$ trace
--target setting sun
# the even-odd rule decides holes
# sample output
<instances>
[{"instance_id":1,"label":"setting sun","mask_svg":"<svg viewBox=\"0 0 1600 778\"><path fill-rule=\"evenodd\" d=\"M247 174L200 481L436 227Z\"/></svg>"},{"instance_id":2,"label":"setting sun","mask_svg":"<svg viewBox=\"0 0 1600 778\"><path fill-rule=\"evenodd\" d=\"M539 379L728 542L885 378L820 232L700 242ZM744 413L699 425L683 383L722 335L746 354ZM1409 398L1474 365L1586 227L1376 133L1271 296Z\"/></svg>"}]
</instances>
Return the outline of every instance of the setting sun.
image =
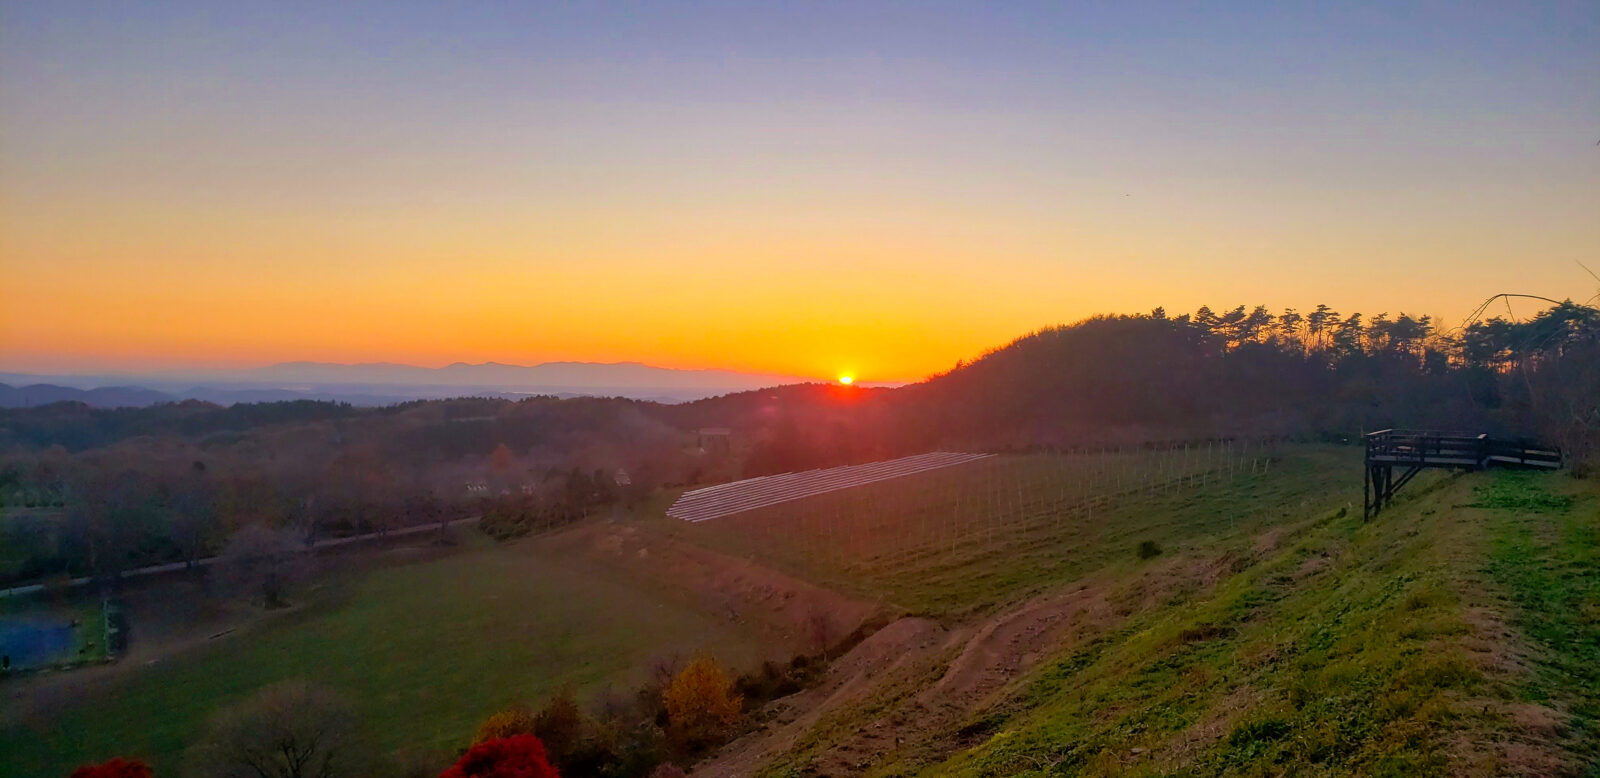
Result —
<instances>
[{"instance_id":1,"label":"setting sun","mask_svg":"<svg viewBox=\"0 0 1600 778\"><path fill-rule=\"evenodd\" d=\"M853 377L848 375L844 375L838 379L839 383L844 385L848 385L853 383Z\"/></svg>"}]
</instances>

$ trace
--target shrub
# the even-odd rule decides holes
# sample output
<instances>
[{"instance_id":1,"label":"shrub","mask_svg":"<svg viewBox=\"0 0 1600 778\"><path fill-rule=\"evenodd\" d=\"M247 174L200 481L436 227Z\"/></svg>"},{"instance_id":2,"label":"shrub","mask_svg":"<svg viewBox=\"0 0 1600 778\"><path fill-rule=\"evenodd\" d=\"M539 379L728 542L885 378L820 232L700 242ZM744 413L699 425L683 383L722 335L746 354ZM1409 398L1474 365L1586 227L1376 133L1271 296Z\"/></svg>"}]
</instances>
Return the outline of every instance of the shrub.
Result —
<instances>
[{"instance_id":1,"label":"shrub","mask_svg":"<svg viewBox=\"0 0 1600 778\"><path fill-rule=\"evenodd\" d=\"M640 711L635 694L623 692L612 686L608 686L595 697L592 708L598 728L614 731L621 731L641 718L649 718L646 712ZM658 707L660 690L658 689L654 705Z\"/></svg>"},{"instance_id":2,"label":"shrub","mask_svg":"<svg viewBox=\"0 0 1600 778\"><path fill-rule=\"evenodd\" d=\"M767 660L762 666L761 670L739 676L735 684L736 689L746 700L767 701L790 695L802 690L810 677L805 664L797 666L793 663L786 665L780 665Z\"/></svg>"},{"instance_id":3,"label":"shrub","mask_svg":"<svg viewBox=\"0 0 1600 778\"><path fill-rule=\"evenodd\" d=\"M527 535L531 532L535 519L533 510L527 505L502 501L494 504L485 510L479 524L480 530L497 541L504 541Z\"/></svg>"},{"instance_id":4,"label":"shrub","mask_svg":"<svg viewBox=\"0 0 1600 778\"><path fill-rule=\"evenodd\" d=\"M1159 544L1152 540L1141 541L1137 549L1137 554L1140 559L1151 559L1163 553L1163 550Z\"/></svg>"},{"instance_id":5,"label":"shrub","mask_svg":"<svg viewBox=\"0 0 1600 778\"><path fill-rule=\"evenodd\" d=\"M148 765L139 761L120 758L115 758L102 764L81 766L70 774L70 778L152 778L152 772Z\"/></svg>"},{"instance_id":6,"label":"shrub","mask_svg":"<svg viewBox=\"0 0 1600 778\"><path fill-rule=\"evenodd\" d=\"M562 687L534 717L532 732L541 739L552 762L570 770L572 758L579 750L592 726L580 708L570 687Z\"/></svg>"},{"instance_id":7,"label":"shrub","mask_svg":"<svg viewBox=\"0 0 1600 778\"><path fill-rule=\"evenodd\" d=\"M665 735L661 728L647 721L620 732L612 749L610 762L601 774L613 778L629 778L646 775L665 758Z\"/></svg>"},{"instance_id":8,"label":"shrub","mask_svg":"<svg viewBox=\"0 0 1600 778\"><path fill-rule=\"evenodd\" d=\"M728 675L712 657L702 657L692 662L675 677L663 696L663 702L669 721L668 734L677 747L691 752L722 743L741 719L742 699L734 692Z\"/></svg>"},{"instance_id":9,"label":"shrub","mask_svg":"<svg viewBox=\"0 0 1600 778\"><path fill-rule=\"evenodd\" d=\"M687 774L684 770L671 763L664 763L659 765L650 773L649 778L686 778Z\"/></svg>"},{"instance_id":10,"label":"shrub","mask_svg":"<svg viewBox=\"0 0 1600 778\"><path fill-rule=\"evenodd\" d=\"M558 772L549 764L543 743L535 735L524 734L500 739L486 741L475 745L467 751L456 764L441 774L439 778L559 778Z\"/></svg>"},{"instance_id":11,"label":"shrub","mask_svg":"<svg viewBox=\"0 0 1600 778\"><path fill-rule=\"evenodd\" d=\"M665 727L667 723L667 715L664 702L666 692L683 667L681 659L675 655L655 656L649 662L647 679L639 688L636 695L637 709L644 718L654 721L658 726Z\"/></svg>"},{"instance_id":12,"label":"shrub","mask_svg":"<svg viewBox=\"0 0 1600 778\"><path fill-rule=\"evenodd\" d=\"M206 737L192 749L189 760L195 774L213 778L335 778L358 775L365 771L365 750L359 738L354 714L341 697L301 681L290 681L267 687L243 703L224 709L212 719Z\"/></svg>"},{"instance_id":13,"label":"shrub","mask_svg":"<svg viewBox=\"0 0 1600 778\"><path fill-rule=\"evenodd\" d=\"M514 705L491 715L481 724L473 741L474 745L490 740L502 739L522 734L535 734L535 720L532 711L525 705Z\"/></svg>"}]
</instances>

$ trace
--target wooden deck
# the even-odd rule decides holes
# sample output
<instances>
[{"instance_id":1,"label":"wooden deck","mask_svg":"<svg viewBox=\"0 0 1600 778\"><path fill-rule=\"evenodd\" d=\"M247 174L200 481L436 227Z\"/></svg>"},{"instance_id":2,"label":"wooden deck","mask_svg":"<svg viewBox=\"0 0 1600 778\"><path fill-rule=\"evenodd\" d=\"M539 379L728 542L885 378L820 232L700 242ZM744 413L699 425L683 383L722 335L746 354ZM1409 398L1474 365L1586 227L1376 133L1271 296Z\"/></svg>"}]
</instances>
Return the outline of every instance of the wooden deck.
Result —
<instances>
[{"instance_id":1,"label":"wooden deck","mask_svg":"<svg viewBox=\"0 0 1600 778\"><path fill-rule=\"evenodd\" d=\"M1364 516L1375 515L1392 500L1395 493L1423 469L1434 468L1477 470L1496 468L1554 470L1564 466L1563 454L1559 448L1520 438L1495 438L1487 435L1387 429L1367 434L1365 438ZM1394 472L1397 467L1403 470L1397 479Z\"/></svg>"}]
</instances>

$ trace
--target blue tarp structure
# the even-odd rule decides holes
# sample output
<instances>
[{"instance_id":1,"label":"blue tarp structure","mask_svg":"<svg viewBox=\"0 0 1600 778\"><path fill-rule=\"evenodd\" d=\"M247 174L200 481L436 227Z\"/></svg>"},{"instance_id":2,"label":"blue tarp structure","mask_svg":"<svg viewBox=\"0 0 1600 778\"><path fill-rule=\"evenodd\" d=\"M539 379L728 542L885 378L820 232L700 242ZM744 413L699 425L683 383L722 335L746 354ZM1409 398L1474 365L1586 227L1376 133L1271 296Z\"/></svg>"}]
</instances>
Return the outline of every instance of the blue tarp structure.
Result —
<instances>
[{"instance_id":1,"label":"blue tarp structure","mask_svg":"<svg viewBox=\"0 0 1600 778\"><path fill-rule=\"evenodd\" d=\"M74 629L70 623L38 620L6 619L0 621L0 654L10 658L12 670L25 669L46 665L65 659L69 659L74 646Z\"/></svg>"}]
</instances>

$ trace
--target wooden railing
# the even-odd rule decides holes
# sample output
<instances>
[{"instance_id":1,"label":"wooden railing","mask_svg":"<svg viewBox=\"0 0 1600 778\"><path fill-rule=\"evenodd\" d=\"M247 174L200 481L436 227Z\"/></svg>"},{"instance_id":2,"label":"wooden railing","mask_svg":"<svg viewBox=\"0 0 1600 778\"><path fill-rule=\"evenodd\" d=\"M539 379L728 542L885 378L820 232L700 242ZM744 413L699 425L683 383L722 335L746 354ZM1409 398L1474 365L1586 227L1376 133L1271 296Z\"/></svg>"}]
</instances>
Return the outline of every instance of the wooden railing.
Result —
<instances>
[{"instance_id":1,"label":"wooden railing","mask_svg":"<svg viewBox=\"0 0 1600 778\"><path fill-rule=\"evenodd\" d=\"M1563 465L1562 451L1557 447L1547 446L1531 440L1512 438L1493 438L1487 435L1387 429L1366 434L1366 462L1374 463L1482 469L1496 466L1520 468L1557 469Z\"/></svg>"}]
</instances>

